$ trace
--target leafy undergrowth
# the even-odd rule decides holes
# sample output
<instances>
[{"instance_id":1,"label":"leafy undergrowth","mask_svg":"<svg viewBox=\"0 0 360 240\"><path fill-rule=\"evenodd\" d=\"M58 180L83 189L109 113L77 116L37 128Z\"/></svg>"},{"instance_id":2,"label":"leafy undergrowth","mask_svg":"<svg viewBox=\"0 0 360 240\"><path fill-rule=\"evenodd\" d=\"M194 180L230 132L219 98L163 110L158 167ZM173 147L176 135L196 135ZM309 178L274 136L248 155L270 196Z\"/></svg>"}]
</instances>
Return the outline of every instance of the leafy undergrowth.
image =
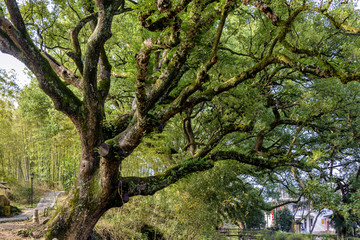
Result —
<instances>
[{"instance_id":1,"label":"leafy undergrowth","mask_svg":"<svg viewBox=\"0 0 360 240\"><path fill-rule=\"evenodd\" d=\"M298 233L278 232L273 233L275 234L271 234L263 235L262 239L267 240L310 240L315 239L318 237L322 240L336 240L336 235L325 234L321 235L315 235Z\"/></svg>"}]
</instances>

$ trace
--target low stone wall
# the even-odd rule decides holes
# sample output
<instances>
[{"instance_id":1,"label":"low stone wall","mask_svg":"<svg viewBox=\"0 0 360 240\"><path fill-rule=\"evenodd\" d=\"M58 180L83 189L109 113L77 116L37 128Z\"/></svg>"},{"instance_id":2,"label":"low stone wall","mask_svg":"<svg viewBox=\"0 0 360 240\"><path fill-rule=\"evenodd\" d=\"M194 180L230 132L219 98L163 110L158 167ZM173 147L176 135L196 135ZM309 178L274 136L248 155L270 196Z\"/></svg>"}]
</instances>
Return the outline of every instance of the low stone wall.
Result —
<instances>
[{"instance_id":1,"label":"low stone wall","mask_svg":"<svg viewBox=\"0 0 360 240\"><path fill-rule=\"evenodd\" d=\"M10 216L11 212L11 208L9 199L4 195L0 195L0 216Z\"/></svg>"},{"instance_id":2,"label":"low stone wall","mask_svg":"<svg viewBox=\"0 0 360 240\"><path fill-rule=\"evenodd\" d=\"M4 195L0 195L0 206L10 206L10 202L8 198Z\"/></svg>"}]
</instances>

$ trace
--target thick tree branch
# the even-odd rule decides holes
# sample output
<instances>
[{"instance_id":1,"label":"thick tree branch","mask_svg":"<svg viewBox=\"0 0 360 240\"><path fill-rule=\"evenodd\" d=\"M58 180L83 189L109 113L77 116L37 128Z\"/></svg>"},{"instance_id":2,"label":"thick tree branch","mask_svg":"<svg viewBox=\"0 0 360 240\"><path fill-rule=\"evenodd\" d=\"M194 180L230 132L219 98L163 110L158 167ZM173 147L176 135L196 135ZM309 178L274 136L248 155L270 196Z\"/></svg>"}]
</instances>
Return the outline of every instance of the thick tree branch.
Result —
<instances>
[{"instance_id":1,"label":"thick tree branch","mask_svg":"<svg viewBox=\"0 0 360 240\"><path fill-rule=\"evenodd\" d=\"M297 181L303 190L304 191L306 191L306 187L301 178L299 177L295 167L293 167L292 166L291 171L295 180L296 181Z\"/></svg>"},{"instance_id":2,"label":"thick tree branch","mask_svg":"<svg viewBox=\"0 0 360 240\"><path fill-rule=\"evenodd\" d=\"M171 118L171 117L185 109L198 104L202 102L209 101L216 96L237 86L244 81L255 77L257 73L263 70L269 65L281 62L282 55L274 54L273 55L265 57L259 62L252 67L242 72L236 76L222 83L217 86L209 88L201 93L195 96L191 95L194 93L194 86L190 85L182 90L176 99L170 104L168 108L164 110L161 114L159 114L164 122Z\"/></svg>"},{"instance_id":3,"label":"thick tree branch","mask_svg":"<svg viewBox=\"0 0 360 240\"><path fill-rule=\"evenodd\" d=\"M268 100L268 105L272 107L272 111L274 115L274 121L270 124L268 128L262 130L258 133L256 142L253 151L258 153L262 152L263 148L263 141L265 137L265 135L274 129L281 124L282 124L280 114L277 108L277 104L276 103L271 96L271 95L268 94L267 98Z\"/></svg>"},{"instance_id":4,"label":"thick tree branch","mask_svg":"<svg viewBox=\"0 0 360 240\"><path fill-rule=\"evenodd\" d=\"M317 59L325 65L329 72L332 76L336 76L337 74L336 70L334 68L321 54L314 50L300 49L291 45L290 43L285 40L282 40L281 42L283 46L290 50L292 52L298 54L307 54L307 55L316 57Z\"/></svg>"},{"instance_id":5,"label":"thick tree branch","mask_svg":"<svg viewBox=\"0 0 360 240\"><path fill-rule=\"evenodd\" d=\"M329 13L326 8L326 10L314 7L308 6L307 5L306 9L314 11L319 13L323 15L328 18L331 23L338 29L342 29L348 32L350 32L356 34L360 34L360 28L355 27L347 25L342 22L337 21L337 19L329 14Z\"/></svg>"},{"instance_id":6,"label":"thick tree branch","mask_svg":"<svg viewBox=\"0 0 360 240\"><path fill-rule=\"evenodd\" d=\"M10 15L10 19L11 21L18 30L25 36L27 35L26 27L17 4L16 1L17 0L5 0L6 5Z\"/></svg>"},{"instance_id":7,"label":"thick tree branch","mask_svg":"<svg viewBox=\"0 0 360 240\"><path fill-rule=\"evenodd\" d=\"M3 53L8 54L14 56L14 57L27 65L28 65L26 58L24 58L23 53L22 55L21 51L16 45L8 36L4 31L0 30L0 51Z\"/></svg>"},{"instance_id":8,"label":"thick tree branch","mask_svg":"<svg viewBox=\"0 0 360 240\"><path fill-rule=\"evenodd\" d=\"M171 28L169 33L163 36L156 38L149 38L144 41L144 46L140 50L135 56L137 65L136 90L136 99L138 114L141 119L144 119L147 111L153 106L157 99L152 99L153 95L150 82L153 76L148 76L149 70L149 65L150 57L151 53L155 50L164 49L163 54L163 58L166 58L166 54L167 50L172 48L179 44L180 40L180 33L181 23L179 18L175 17L174 22L175 23L169 24ZM159 62L155 62L155 72L160 71L160 66ZM155 55L159 56L160 52L156 52Z\"/></svg>"},{"instance_id":9,"label":"thick tree branch","mask_svg":"<svg viewBox=\"0 0 360 240\"><path fill-rule=\"evenodd\" d=\"M305 74L308 73L318 77L323 78L337 77L343 83L347 83L351 81L359 81L360 77L360 72L351 74L343 72L344 71L334 69L329 64L330 71L328 70L321 70L320 68L312 66L308 66L296 61L285 55L281 54L276 54L278 55L279 63L281 63L285 65L286 66L291 67L297 70L297 71Z\"/></svg>"},{"instance_id":10,"label":"thick tree branch","mask_svg":"<svg viewBox=\"0 0 360 240\"><path fill-rule=\"evenodd\" d=\"M182 92L187 94L182 97L185 99L189 96L195 92L206 82L210 80L210 78L208 74L208 71L214 66L217 61L218 58L217 53L219 44L225 23L228 14L230 9L231 3L230 1L226 1L225 5L222 11L219 24L217 30L217 31L209 58L206 63L202 66L201 67L197 74L197 76L194 82L194 83L187 87L187 91Z\"/></svg>"},{"instance_id":11,"label":"thick tree branch","mask_svg":"<svg viewBox=\"0 0 360 240\"><path fill-rule=\"evenodd\" d=\"M186 176L192 173L203 171L213 168L214 164L213 160L196 158L197 159L191 159L186 161L182 164L178 166L172 168L159 175L141 178L139 177L128 177L120 179L123 193L128 193L129 197L139 195L153 195L158 191L170 185L175 183Z\"/></svg>"},{"instance_id":12,"label":"thick tree branch","mask_svg":"<svg viewBox=\"0 0 360 240\"><path fill-rule=\"evenodd\" d=\"M38 80L39 86L52 100L57 110L61 111L68 115L73 121L77 127L80 127L81 111L81 102L64 84L53 70L46 58L43 56L34 44L28 37L24 37L24 34L19 32L19 30L12 25L7 19L0 17L0 31L3 35L2 40L3 46L10 44L11 45L10 49L17 49L22 52L19 57L19 51L13 51L9 53L12 54L20 60L34 73ZM8 52L10 51L5 49L4 52Z\"/></svg>"},{"instance_id":13,"label":"thick tree branch","mask_svg":"<svg viewBox=\"0 0 360 240\"><path fill-rule=\"evenodd\" d=\"M281 21L278 17L276 13L276 12L273 11L265 2L261 1L256 1L254 4L256 8L257 8L270 19L275 26L279 25L279 21L280 23ZM242 1L245 2L247 1Z\"/></svg>"},{"instance_id":14,"label":"thick tree branch","mask_svg":"<svg viewBox=\"0 0 360 240\"><path fill-rule=\"evenodd\" d=\"M288 165L288 161L283 160L275 161L269 161L268 159L240 153L228 151L228 152L220 151L203 158L194 158L187 160L183 163L170 169L159 175L147 177L126 177L120 178L119 191L120 195L130 197L140 195L152 195L168 186L193 173L209 170L214 167L214 163L218 161L230 160L234 160L238 162L255 166L267 169L274 169L277 167ZM301 163L293 163L293 165L301 166Z\"/></svg>"},{"instance_id":15,"label":"thick tree branch","mask_svg":"<svg viewBox=\"0 0 360 240\"><path fill-rule=\"evenodd\" d=\"M294 11L288 19L284 22L280 21L284 27L282 31L283 34L279 34L278 38L273 42L272 50L274 47L276 42L279 41L287 48L291 51L298 54L304 53L317 58L327 67L328 71L322 71L316 67L316 69L306 68L302 69L302 72L308 72L314 75L322 77L338 77L343 83L347 83L354 80L358 81L360 77L360 73L356 73L352 74L346 73L340 70L336 70L329 62L325 60L324 56L314 51L303 49L299 49L293 46L285 40L285 35L287 34L288 30L292 23L301 12L308 10L315 11L322 14L328 18L333 25L337 28L341 28L349 32L356 34L360 34L360 29L355 27L349 26L339 22L332 16L327 12L327 9L322 9L303 5L303 6ZM266 10L268 11L262 11L271 19L276 19L271 9ZM276 27L280 24L273 20L273 23ZM265 9L269 8L266 4L262 7ZM260 6L265 3L260 2ZM272 53L272 51L269 52Z\"/></svg>"},{"instance_id":16,"label":"thick tree branch","mask_svg":"<svg viewBox=\"0 0 360 240\"><path fill-rule=\"evenodd\" d=\"M139 15L138 19L139 18L141 26L149 30L150 31L160 31L165 29L169 27L169 23L174 20L176 16L188 6L188 4L192 2L194 0L184 0L177 6L173 8L172 7L170 3L170 1L160 1L154 0L153 2L157 7L159 11L160 12L165 13L165 16L160 18L153 22L153 20L148 18L155 12L153 11L147 11L145 14Z\"/></svg>"},{"instance_id":17,"label":"thick tree branch","mask_svg":"<svg viewBox=\"0 0 360 240\"><path fill-rule=\"evenodd\" d=\"M104 48L103 47L100 51L99 71L100 73L100 80L98 88L99 93L102 99L102 102L105 103L105 101L108 95L110 89L111 79L111 71L112 67L108 59L106 52Z\"/></svg>"},{"instance_id":18,"label":"thick tree branch","mask_svg":"<svg viewBox=\"0 0 360 240\"><path fill-rule=\"evenodd\" d=\"M82 90L82 79L77 76L72 72L64 66L59 63L51 56L47 53L46 52L42 52L43 56L47 59L50 64L52 68L57 74L59 76L67 83L74 86L80 90L81 92Z\"/></svg>"},{"instance_id":19,"label":"thick tree branch","mask_svg":"<svg viewBox=\"0 0 360 240\"><path fill-rule=\"evenodd\" d=\"M147 99L145 86L148 75L149 67L149 63L151 51L151 48L143 47L140 51L140 52L136 54L135 58L136 58L137 67L136 88L136 109L139 115L139 117L143 119L146 113Z\"/></svg>"},{"instance_id":20,"label":"thick tree branch","mask_svg":"<svg viewBox=\"0 0 360 240\"><path fill-rule=\"evenodd\" d=\"M80 44L78 38L79 33L84 26L89 22L96 19L97 13L93 13L82 19L70 32L70 36L71 40L74 50L74 52L71 52L67 53L74 61L77 67L81 74L83 74L83 70L84 66L82 59L82 56Z\"/></svg>"},{"instance_id":21,"label":"thick tree branch","mask_svg":"<svg viewBox=\"0 0 360 240\"><path fill-rule=\"evenodd\" d=\"M113 121L105 123L103 126L104 139L111 139L115 137L126 129L129 124L129 123L133 117L134 113L135 112L131 112L121 116L117 119Z\"/></svg>"},{"instance_id":22,"label":"thick tree branch","mask_svg":"<svg viewBox=\"0 0 360 240\"><path fill-rule=\"evenodd\" d=\"M100 117L100 110L102 112L103 100L98 98L98 86L97 82L98 76L97 77L98 64L101 52L101 49L103 49L105 43L111 36L111 28L113 16L111 12L112 9L107 9L105 6L103 1L96 1L100 10L98 14L98 19L97 24L94 29L87 42L86 49L84 56L83 86L84 92L84 98L86 105L87 109L92 116L96 118L96 119Z\"/></svg>"},{"instance_id":23,"label":"thick tree branch","mask_svg":"<svg viewBox=\"0 0 360 240\"><path fill-rule=\"evenodd\" d=\"M197 35L205 27L215 19L216 14L212 14L205 16L201 16L200 12L204 9L209 2L201 2L194 4L192 12L192 16L190 18L190 25L185 33L182 41L177 48L177 50L170 60L168 66L164 69L159 77L147 92L147 95L150 103L149 108L150 108L157 102L161 99L165 99L170 92L170 90L176 87L182 76L187 69L184 65L187 59L190 52L195 46L194 42ZM208 74L199 74L199 79L195 81L199 82L201 77L202 81L208 81ZM216 39L220 39L221 33L215 37L216 48L217 48L218 42ZM211 66L216 62L217 58L210 57L210 60L213 62ZM227 13L222 18L225 20ZM218 27L222 29L223 25ZM210 63L208 68L210 70ZM199 72L204 73L202 70ZM166 94L164 97L164 92Z\"/></svg>"},{"instance_id":24,"label":"thick tree branch","mask_svg":"<svg viewBox=\"0 0 360 240\"><path fill-rule=\"evenodd\" d=\"M137 114L134 114L130 124L128 124L126 129L114 138L115 143L114 141L113 143L117 145L116 148L119 148L121 152L123 152L124 153L120 156L122 160L123 159L131 154L134 149L140 144L141 140L145 133L144 129L145 127L142 121L137 121L139 120L136 115Z\"/></svg>"},{"instance_id":25,"label":"thick tree branch","mask_svg":"<svg viewBox=\"0 0 360 240\"><path fill-rule=\"evenodd\" d=\"M152 116L147 116L148 111L163 97L167 97L170 88L176 84L184 73L183 66L187 58L189 53L194 46L194 38L209 19L213 20L214 16L206 16L205 23L201 17L200 11L204 9L204 3L200 1L202 3L194 5L189 27L186 33L183 41L177 49L165 70L164 70L159 79L163 79L154 83L151 89L144 96L145 82L148 69L148 54L152 51L151 47L145 45L144 52L139 52L146 54L137 55L139 68L137 79L137 103L136 108L137 112L135 113L131 123L128 125L127 129L113 139L124 153L123 157L128 156L140 142L145 133L149 133L156 127L166 122L167 121L150 121ZM179 69L183 69L180 72Z\"/></svg>"}]
</instances>

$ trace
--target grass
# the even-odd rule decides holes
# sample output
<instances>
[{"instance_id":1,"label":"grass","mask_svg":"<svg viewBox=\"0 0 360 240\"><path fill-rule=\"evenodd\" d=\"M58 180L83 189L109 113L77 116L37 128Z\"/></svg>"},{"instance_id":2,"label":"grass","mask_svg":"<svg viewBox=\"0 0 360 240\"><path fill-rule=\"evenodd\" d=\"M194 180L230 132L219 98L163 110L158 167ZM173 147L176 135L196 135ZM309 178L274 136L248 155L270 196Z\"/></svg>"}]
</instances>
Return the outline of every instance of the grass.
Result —
<instances>
[{"instance_id":1,"label":"grass","mask_svg":"<svg viewBox=\"0 0 360 240\"><path fill-rule=\"evenodd\" d=\"M264 230L260 230L259 232L258 230L255 236L254 234L252 239L265 240L314 240L318 237L322 240L336 240L336 235L327 234L319 235L306 234L298 233L277 232L273 232ZM236 240L239 238L237 237L230 237L226 239L229 240Z\"/></svg>"}]
</instances>

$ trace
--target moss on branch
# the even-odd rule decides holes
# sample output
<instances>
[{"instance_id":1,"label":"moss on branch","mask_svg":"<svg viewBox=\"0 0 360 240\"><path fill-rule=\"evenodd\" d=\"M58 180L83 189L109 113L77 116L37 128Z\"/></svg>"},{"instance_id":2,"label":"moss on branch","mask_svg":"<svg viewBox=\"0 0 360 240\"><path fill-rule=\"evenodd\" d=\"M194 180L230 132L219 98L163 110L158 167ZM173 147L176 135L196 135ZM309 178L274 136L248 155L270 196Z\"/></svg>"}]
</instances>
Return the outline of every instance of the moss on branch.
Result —
<instances>
[{"instance_id":1,"label":"moss on branch","mask_svg":"<svg viewBox=\"0 0 360 240\"><path fill-rule=\"evenodd\" d=\"M214 167L214 161L210 159L206 158L197 158L193 159L190 159L179 165L170 169L159 175L141 178L139 177L131 177L121 178L121 192L127 192L129 196L144 195L152 195L170 185L175 183L181 179L193 173L208 170Z\"/></svg>"}]
</instances>

